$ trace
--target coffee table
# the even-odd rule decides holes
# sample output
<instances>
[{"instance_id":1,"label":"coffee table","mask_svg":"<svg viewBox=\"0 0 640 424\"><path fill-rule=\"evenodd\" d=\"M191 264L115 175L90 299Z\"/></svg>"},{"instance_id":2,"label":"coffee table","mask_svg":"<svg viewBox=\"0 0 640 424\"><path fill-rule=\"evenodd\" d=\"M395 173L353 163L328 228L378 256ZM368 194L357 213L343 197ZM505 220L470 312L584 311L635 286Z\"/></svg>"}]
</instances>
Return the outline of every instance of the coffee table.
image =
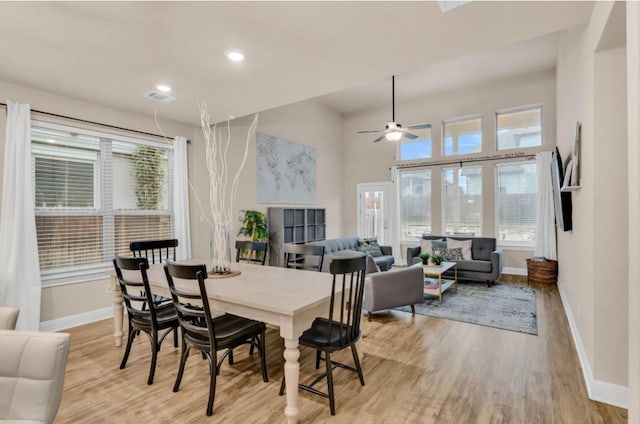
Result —
<instances>
[{"instance_id":1,"label":"coffee table","mask_svg":"<svg viewBox=\"0 0 640 424\"><path fill-rule=\"evenodd\" d=\"M438 266L423 265L423 269L425 277L424 293L428 295L439 297L439 302L442 303L442 294L453 285L457 291L457 262L443 262ZM454 279L443 279L442 274L453 268L454 272Z\"/></svg>"}]
</instances>

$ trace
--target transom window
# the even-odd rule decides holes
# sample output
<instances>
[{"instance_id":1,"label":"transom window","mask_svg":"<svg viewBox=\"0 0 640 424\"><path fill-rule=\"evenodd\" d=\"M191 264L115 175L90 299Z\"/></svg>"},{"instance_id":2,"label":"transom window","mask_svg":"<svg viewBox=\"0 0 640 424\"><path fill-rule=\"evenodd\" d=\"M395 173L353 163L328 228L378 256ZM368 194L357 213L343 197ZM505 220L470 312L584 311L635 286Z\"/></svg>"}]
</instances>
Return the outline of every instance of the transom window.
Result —
<instances>
[{"instance_id":1,"label":"transom window","mask_svg":"<svg viewBox=\"0 0 640 424\"><path fill-rule=\"evenodd\" d=\"M401 161L403 161L432 158L432 151L431 128L419 130L411 131L402 138L399 144L399 157ZM413 139L407 137L409 133L413 135L418 137Z\"/></svg>"},{"instance_id":2,"label":"transom window","mask_svg":"<svg viewBox=\"0 0 640 424\"><path fill-rule=\"evenodd\" d=\"M542 146L542 106L531 106L533 107L520 108L496 112L497 146L498 150L515 149Z\"/></svg>"},{"instance_id":3,"label":"transom window","mask_svg":"<svg viewBox=\"0 0 640 424\"><path fill-rule=\"evenodd\" d=\"M458 234L473 235L477 236L482 234L482 168L478 166L467 166L460 168L447 168L443 169L443 217L445 232L447 234Z\"/></svg>"},{"instance_id":4,"label":"transom window","mask_svg":"<svg viewBox=\"0 0 640 424\"><path fill-rule=\"evenodd\" d=\"M443 122L443 132L444 156L462 155L482 152L482 121L480 116L469 117L454 119Z\"/></svg>"},{"instance_id":5,"label":"transom window","mask_svg":"<svg viewBox=\"0 0 640 424\"><path fill-rule=\"evenodd\" d=\"M128 254L130 242L136 240L169 238L173 235L171 197L172 147L168 145L33 121L32 132L33 189L40 265L44 277L50 274L108 264L115 254Z\"/></svg>"},{"instance_id":6,"label":"transom window","mask_svg":"<svg viewBox=\"0 0 640 424\"><path fill-rule=\"evenodd\" d=\"M400 193L400 209L402 240L410 240L432 232L431 197L431 170L401 171L399 175Z\"/></svg>"},{"instance_id":7,"label":"transom window","mask_svg":"<svg viewBox=\"0 0 640 424\"><path fill-rule=\"evenodd\" d=\"M503 241L530 246L534 246L536 233L536 208L537 184L536 163L532 162L505 163L496 165L497 185L496 190L497 226L498 240Z\"/></svg>"}]
</instances>

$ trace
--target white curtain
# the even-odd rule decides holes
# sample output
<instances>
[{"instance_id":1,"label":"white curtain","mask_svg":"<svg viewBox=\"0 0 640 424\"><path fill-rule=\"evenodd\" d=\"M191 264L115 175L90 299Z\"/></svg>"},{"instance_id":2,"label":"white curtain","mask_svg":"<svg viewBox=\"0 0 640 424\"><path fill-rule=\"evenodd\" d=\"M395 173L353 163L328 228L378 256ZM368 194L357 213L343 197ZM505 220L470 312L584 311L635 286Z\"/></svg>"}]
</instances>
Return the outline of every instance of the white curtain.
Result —
<instances>
[{"instance_id":1,"label":"white curtain","mask_svg":"<svg viewBox=\"0 0 640 424\"><path fill-rule=\"evenodd\" d=\"M33 199L32 176L30 113L30 106L7 102L7 119L4 156L2 194L2 201L0 210L0 304L20 308L16 329L38 331L40 322L41 284Z\"/></svg>"},{"instance_id":2,"label":"white curtain","mask_svg":"<svg viewBox=\"0 0 640 424\"><path fill-rule=\"evenodd\" d=\"M175 235L179 242L176 254L178 259L186 259L191 257L191 246L189 216L189 192L188 175L187 152L187 139L181 135L174 138L174 163L173 200L175 223L174 229Z\"/></svg>"},{"instance_id":3,"label":"white curtain","mask_svg":"<svg viewBox=\"0 0 640 424\"><path fill-rule=\"evenodd\" d=\"M551 259L556 259L557 255L556 250L556 240L555 219L551 171L552 159L553 161L552 152L542 152L536 154L537 183L538 185L536 208L536 240L534 256L542 256Z\"/></svg>"}]
</instances>

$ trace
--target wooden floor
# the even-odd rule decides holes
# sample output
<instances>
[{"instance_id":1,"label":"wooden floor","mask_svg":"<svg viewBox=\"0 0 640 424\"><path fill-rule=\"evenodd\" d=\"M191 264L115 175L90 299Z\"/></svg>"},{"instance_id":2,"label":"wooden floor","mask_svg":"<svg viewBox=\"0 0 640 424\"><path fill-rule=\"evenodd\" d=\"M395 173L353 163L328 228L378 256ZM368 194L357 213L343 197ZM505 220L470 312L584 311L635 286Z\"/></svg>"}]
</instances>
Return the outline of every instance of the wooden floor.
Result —
<instances>
[{"instance_id":1,"label":"wooden floor","mask_svg":"<svg viewBox=\"0 0 640 424\"><path fill-rule=\"evenodd\" d=\"M533 285L537 290L538 324L539 335L535 336L436 318L394 311L375 317L372 322L362 321L363 338L358 345L367 386L360 386L356 374L339 369L334 372L337 416L331 417L326 399L302 391L299 396L300 422L318 423L624 423L627 418L627 411L589 400L566 318L556 286ZM63 397L56 423L284 423L285 397L277 396L282 374L282 341L274 329L267 332L269 383L262 382L257 354L250 358L245 347L237 349L233 368L225 363L219 377L213 417L206 417L205 412L208 390L208 365L197 355L192 355L188 361L180 392L173 394L172 389L179 361L179 349L174 349L169 338L160 352L155 381L151 387L146 384L151 349L145 337L136 340L126 370L118 369L123 349L114 346L112 320L107 320L67 330L72 336ZM301 380L308 381L315 375L313 351L301 348ZM528 285L524 277L502 276L502 284ZM335 359L350 364L350 354L335 354Z\"/></svg>"}]
</instances>

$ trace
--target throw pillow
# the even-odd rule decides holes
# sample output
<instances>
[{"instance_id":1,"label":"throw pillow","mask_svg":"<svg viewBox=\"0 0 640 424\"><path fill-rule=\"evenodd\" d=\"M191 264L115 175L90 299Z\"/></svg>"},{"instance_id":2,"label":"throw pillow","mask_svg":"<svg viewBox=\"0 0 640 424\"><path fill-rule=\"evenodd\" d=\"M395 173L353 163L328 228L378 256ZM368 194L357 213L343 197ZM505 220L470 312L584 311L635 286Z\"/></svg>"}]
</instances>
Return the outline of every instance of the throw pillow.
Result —
<instances>
[{"instance_id":1,"label":"throw pillow","mask_svg":"<svg viewBox=\"0 0 640 424\"><path fill-rule=\"evenodd\" d=\"M446 240L442 239L443 240L434 240L432 243L433 248L446 249L448 246Z\"/></svg>"},{"instance_id":2,"label":"throw pillow","mask_svg":"<svg viewBox=\"0 0 640 424\"><path fill-rule=\"evenodd\" d=\"M461 248L444 249L438 248L434 248L434 255L443 257L445 261L458 261L463 260L462 252Z\"/></svg>"},{"instance_id":3,"label":"throw pillow","mask_svg":"<svg viewBox=\"0 0 640 424\"><path fill-rule=\"evenodd\" d=\"M377 239L364 239L359 241L358 250L367 254L373 257L378 257L383 256L381 249L377 242Z\"/></svg>"},{"instance_id":4,"label":"throw pillow","mask_svg":"<svg viewBox=\"0 0 640 424\"><path fill-rule=\"evenodd\" d=\"M447 237L447 248L461 248L462 252L462 256L464 260L472 260L472 252L471 248L472 244L472 240L455 240Z\"/></svg>"}]
</instances>

